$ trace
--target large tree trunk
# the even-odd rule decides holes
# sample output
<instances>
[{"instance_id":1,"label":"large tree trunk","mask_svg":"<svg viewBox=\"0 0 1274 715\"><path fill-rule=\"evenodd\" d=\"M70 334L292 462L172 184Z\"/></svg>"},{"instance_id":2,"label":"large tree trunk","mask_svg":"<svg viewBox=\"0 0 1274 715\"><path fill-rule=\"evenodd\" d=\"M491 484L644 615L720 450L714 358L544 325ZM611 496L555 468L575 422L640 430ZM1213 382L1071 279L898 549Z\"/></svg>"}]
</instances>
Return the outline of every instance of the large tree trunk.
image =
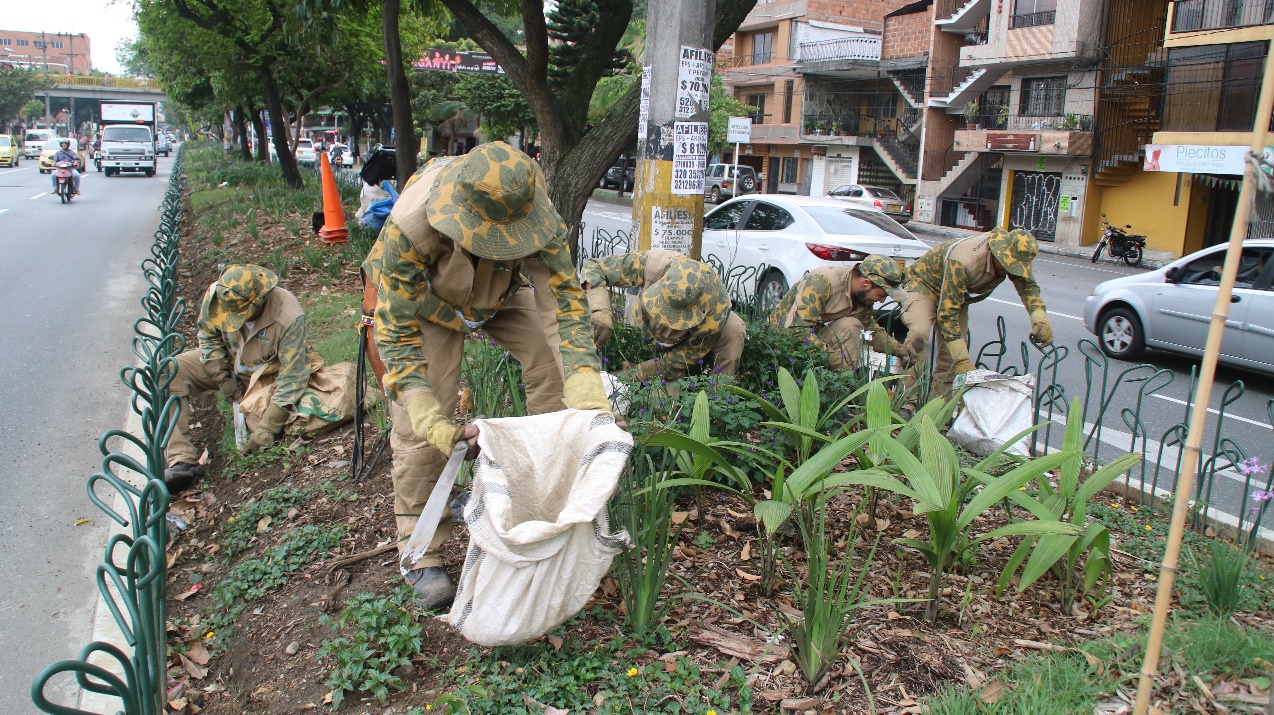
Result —
<instances>
[{"instance_id":1,"label":"large tree trunk","mask_svg":"<svg viewBox=\"0 0 1274 715\"><path fill-rule=\"evenodd\" d=\"M266 67L258 66L258 73L262 81L272 128L272 140L283 177L290 187L297 189L304 189L304 182L287 136L289 126L285 117L280 90L270 70Z\"/></svg>"},{"instance_id":2,"label":"large tree trunk","mask_svg":"<svg viewBox=\"0 0 1274 715\"><path fill-rule=\"evenodd\" d=\"M383 0L382 12L386 67L393 111L394 140L396 152L398 182L400 191L416 169L417 146L412 115L410 85L403 66L399 20L401 4L400 0Z\"/></svg>"},{"instance_id":3,"label":"large tree trunk","mask_svg":"<svg viewBox=\"0 0 1274 715\"><path fill-rule=\"evenodd\" d=\"M250 139L248 135L247 122L245 115L245 111L242 106L236 105L233 110L232 117L239 140L241 155L245 161L253 161Z\"/></svg>"},{"instance_id":4,"label":"large tree trunk","mask_svg":"<svg viewBox=\"0 0 1274 715\"><path fill-rule=\"evenodd\" d=\"M269 153L266 144L266 135L265 124L261 115L261 111L253 102L249 102L248 109L250 118L257 138L256 147L256 160L265 163L269 163Z\"/></svg>"}]
</instances>

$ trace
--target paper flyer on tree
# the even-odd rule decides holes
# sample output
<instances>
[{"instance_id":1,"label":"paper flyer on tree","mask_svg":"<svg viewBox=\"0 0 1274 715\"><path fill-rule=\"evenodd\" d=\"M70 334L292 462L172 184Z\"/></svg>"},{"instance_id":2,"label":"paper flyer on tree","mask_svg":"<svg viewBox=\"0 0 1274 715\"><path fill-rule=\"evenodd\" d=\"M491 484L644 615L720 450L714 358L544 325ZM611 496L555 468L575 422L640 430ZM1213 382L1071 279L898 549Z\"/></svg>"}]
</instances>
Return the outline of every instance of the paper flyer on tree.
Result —
<instances>
[{"instance_id":1,"label":"paper flyer on tree","mask_svg":"<svg viewBox=\"0 0 1274 715\"><path fill-rule=\"evenodd\" d=\"M675 195L689 195L702 194L704 190L708 137L708 122L674 122L673 171L671 193Z\"/></svg>"},{"instance_id":2,"label":"paper flyer on tree","mask_svg":"<svg viewBox=\"0 0 1274 715\"><path fill-rule=\"evenodd\" d=\"M708 108L712 65L714 54L711 50L682 46L678 78L678 98L675 119L693 119L701 110L706 112Z\"/></svg>"}]
</instances>

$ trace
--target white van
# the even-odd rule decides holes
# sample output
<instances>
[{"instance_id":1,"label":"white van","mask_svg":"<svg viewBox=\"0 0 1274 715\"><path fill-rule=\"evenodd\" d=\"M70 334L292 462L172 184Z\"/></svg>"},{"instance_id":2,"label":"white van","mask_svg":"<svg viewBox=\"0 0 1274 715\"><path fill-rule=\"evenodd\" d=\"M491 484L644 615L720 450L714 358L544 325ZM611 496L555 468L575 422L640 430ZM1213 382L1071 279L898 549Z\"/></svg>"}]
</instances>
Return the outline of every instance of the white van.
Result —
<instances>
[{"instance_id":1,"label":"white van","mask_svg":"<svg viewBox=\"0 0 1274 715\"><path fill-rule=\"evenodd\" d=\"M24 143L23 156L27 159L37 159L40 155L44 144L50 139L56 136L54 130L50 129L28 129L24 137Z\"/></svg>"}]
</instances>

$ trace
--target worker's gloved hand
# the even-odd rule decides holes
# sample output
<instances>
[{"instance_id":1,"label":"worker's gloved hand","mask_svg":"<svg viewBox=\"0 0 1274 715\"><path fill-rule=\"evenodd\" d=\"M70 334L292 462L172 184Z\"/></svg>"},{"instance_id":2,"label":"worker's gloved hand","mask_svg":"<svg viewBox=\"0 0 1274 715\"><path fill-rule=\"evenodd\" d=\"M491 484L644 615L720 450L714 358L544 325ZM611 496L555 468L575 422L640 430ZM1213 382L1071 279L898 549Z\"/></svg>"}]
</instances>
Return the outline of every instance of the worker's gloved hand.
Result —
<instances>
[{"instance_id":1,"label":"worker's gloved hand","mask_svg":"<svg viewBox=\"0 0 1274 715\"><path fill-rule=\"evenodd\" d=\"M563 400L566 407L570 409L611 411L612 407L599 373L585 368L572 374L565 380L563 388Z\"/></svg>"},{"instance_id":2,"label":"worker's gloved hand","mask_svg":"<svg viewBox=\"0 0 1274 715\"><path fill-rule=\"evenodd\" d=\"M1030 340L1037 345L1043 346L1047 346L1052 344L1054 340L1053 332L1045 310L1037 310L1031 312L1032 329L1030 333Z\"/></svg>"},{"instance_id":3,"label":"worker's gloved hand","mask_svg":"<svg viewBox=\"0 0 1274 715\"><path fill-rule=\"evenodd\" d=\"M256 428L252 431L247 444L243 450L244 454L253 454L273 445L289 416L288 410L272 403L267 407L265 412L258 421Z\"/></svg>"},{"instance_id":4,"label":"worker's gloved hand","mask_svg":"<svg viewBox=\"0 0 1274 715\"><path fill-rule=\"evenodd\" d=\"M431 391L421 391L408 399L406 407L414 434L426 440L445 455L450 455L457 441L461 439L466 430L465 426L455 424L443 416L441 407ZM474 430L476 438L476 426Z\"/></svg>"},{"instance_id":5,"label":"worker's gloved hand","mask_svg":"<svg viewBox=\"0 0 1274 715\"><path fill-rule=\"evenodd\" d=\"M952 359L952 365L951 372L953 376L966 373L972 371L974 367L970 360L969 353L966 342L962 339L958 339L947 342L947 347Z\"/></svg>"},{"instance_id":6,"label":"worker's gloved hand","mask_svg":"<svg viewBox=\"0 0 1274 715\"><path fill-rule=\"evenodd\" d=\"M467 460L475 460L479 452L478 442L479 428L474 424L470 423L463 426L460 434L460 438L466 441L469 446L466 456Z\"/></svg>"},{"instance_id":7,"label":"worker's gloved hand","mask_svg":"<svg viewBox=\"0 0 1274 715\"><path fill-rule=\"evenodd\" d=\"M220 358L208 361L205 365L207 372L213 376L213 380L217 383L220 394L229 402L233 402L238 395L239 386L235 377L230 368L228 360Z\"/></svg>"},{"instance_id":8,"label":"worker's gloved hand","mask_svg":"<svg viewBox=\"0 0 1274 715\"><path fill-rule=\"evenodd\" d=\"M587 290L586 295L588 302L594 336L594 342L596 349L600 351L612 334L612 318L609 291L604 287L594 287Z\"/></svg>"},{"instance_id":9,"label":"worker's gloved hand","mask_svg":"<svg viewBox=\"0 0 1274 715\"><path fill-rule=\"evenodd\" d=\"M901 361L904 368L909 368L915 365L919 359L917 354L909 345L899 343L894 353Z\"/></svg>"}]
</instances>

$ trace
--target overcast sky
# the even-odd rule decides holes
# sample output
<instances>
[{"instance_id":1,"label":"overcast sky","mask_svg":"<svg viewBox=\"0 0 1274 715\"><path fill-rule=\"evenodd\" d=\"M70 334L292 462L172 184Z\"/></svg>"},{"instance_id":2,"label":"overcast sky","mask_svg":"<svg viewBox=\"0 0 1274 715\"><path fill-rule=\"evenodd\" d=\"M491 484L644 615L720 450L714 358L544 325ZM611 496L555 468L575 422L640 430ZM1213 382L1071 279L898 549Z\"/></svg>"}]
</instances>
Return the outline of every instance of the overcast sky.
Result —
<instances>
[{"instance_id":1,"label":"overcast sky","mask_svg":"<svg viewBox=\"0 0 1274 715\"><path fill-rule=\"evenodd\" d=\"M115 48L120 40L137 36L137 28L132 17L131 3L124 0L59 0L55 3L48 4L26 0L4 1L5 9L0 15L0 28L11 31L81 33L87 34L90 39L92 67L111 74L123 71L115 59Z\"/></svg>"}]
</instances>

